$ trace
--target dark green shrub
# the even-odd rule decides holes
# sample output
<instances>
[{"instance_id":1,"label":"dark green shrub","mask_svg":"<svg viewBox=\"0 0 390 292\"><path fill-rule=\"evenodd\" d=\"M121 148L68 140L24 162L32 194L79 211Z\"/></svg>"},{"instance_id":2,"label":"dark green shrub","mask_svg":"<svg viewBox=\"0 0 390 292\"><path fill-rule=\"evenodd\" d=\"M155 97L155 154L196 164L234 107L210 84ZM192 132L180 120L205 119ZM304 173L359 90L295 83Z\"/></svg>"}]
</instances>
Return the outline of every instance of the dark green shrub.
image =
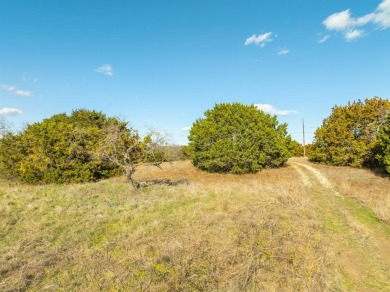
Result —
<instances>
[{"instance_id":1,"label":"dark green shrub","mask_svg":"<svg viewBox=\"0 0 390 292\"><path fill-rule=\"evenodd\" d=\"M238 103L226 103L215 105L213 109L205 112L205 117L195 121L190 131L189 140L189 150L194 166L210 172L233 173L241 173L256 172L264 168L271 167L280 167L286 162L290 155L289 144L291 139L287 134L287 128L286 124L279 125L276 117L265 113L259 110L253 105L249 106Z\"/></svg>"}]
</instances>

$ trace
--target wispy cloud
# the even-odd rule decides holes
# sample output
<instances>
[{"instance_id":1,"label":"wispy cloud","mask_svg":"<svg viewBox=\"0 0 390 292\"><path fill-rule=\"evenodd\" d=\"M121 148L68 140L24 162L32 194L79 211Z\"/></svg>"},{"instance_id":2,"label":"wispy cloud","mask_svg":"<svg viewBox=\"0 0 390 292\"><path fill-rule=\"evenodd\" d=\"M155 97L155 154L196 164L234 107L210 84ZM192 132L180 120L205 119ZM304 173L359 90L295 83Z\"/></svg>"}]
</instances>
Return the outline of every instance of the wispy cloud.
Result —
<instances>
[{"instance_id":1,"label":"wispy cloud","mask_svg":"<svg viewBox=\"0 0 390 292\"><path fill-rule=\"evenodd\" d=\"M268 33L260 34L257 36L254 34L248 38L246 40L244 44L247 45L253 44L258 45L261 47L263 47L265 46L267 42L271 42L272 40L271 36L272 36L273 33L271 32L266 32Z\"/></svg>"},{"instance_id":2,"label":"wispy cloud","mask_svg":"<svg viewBox=\"0 0 390 292\"><path fill-rule=\"evenodd\" d=\"M187 126L180 129L182 130L180 131L187 132L191 130L191 126Z\"/></svg>"},{"instance_id":3,"label":"wispy cloud","mask_svg":"<svg viewBox=\"0 0 390 292\"><path fill-rule=\"evenodd\" d=\"M289 53L289 50L287 49L279 49L277 54L280 55L285 55Z\"/></svg>"},{"instance_id":4,"label":"wispy cloud","mask_svg":"<svg viewBox=\"0 0 390 292\"><path fill-rule=\"evenodd\" d=\"M325 42L331 37L329 35L325 35L319 39L318 42L319 44L320 42L320 44Z\"/></svg>"},{"instance_id":5,"label":"wispy cloud","mask_svg":"<svg viewBox=\"0 0 390 292\"><path fill-rule=\"evenodd\" d=\"M19 115L23 113L21 110L15 108L11 108L3 107L5 108L0 108L0 116L14 116Z\"/></svg>"},{"instance_id":6,"label":"wispy cloud","mask_svg":"<svg viewBox=\"0 0 390 292\"><path fill-rule=\"evenodd\" d=\"M27 97L32 95L30 91L22 90L15 90L14 93L18 95Z\"/></svg>"},{"instance_id":7,"label":"wispy cloud","mask_svg":"<svg viewBox=\"0 0 390 292\"><path fill-rule=\"evenodd\" d=\"M353 29L355 30L347 31L344 36L346 40L350 41L361 37L364 33L364 30L363 30Z\"/></svg>"},{"instance_id":8,"label":"wispy cloud","mask_svg":"<svg viewBox=\"0 0 390 292\"><path fill-rule=\"evenodd\" d=\"M18 89L14 86L3 84L1 84L0 87L2 89L13 93L17 95L27 97L32 96L32 95L31 91L23 90Z\"/></svg>"},{"instance_id":9,"label":"wispy cloud","mask_svg":"<svg viewBox=\"0 0 390 292\"><path fill-rule=\"evenodd\" d=\"M112 65L108 64L104 65L102 65L102 66L94 70L97 71L95 72L101 73L108 76L112 76L113 74L113 72Z\"/></svg>"},{"instance_id":10,"label":"wispy cloud","mask_svg":"<svg viewBox=\"0 0 390 292\"><path fill-rule=\"evenodd\" d=\"M6 90L12 92L17 89L16 88L15 86L5 85L7 84L2 84L1 86L0 84L0 88L4 90Z\"/></svg>"},{"instance_id":11,"label":"wispy cloud","mask_svg":"<svg viewBox=\"0 0 390 292\"><path fill-rule=\"evenodd\" d=\"M269 104L255 104L255 108L256 107L260 110L261 110L265 113L271 114L274 115L280 115L284 116L293 113L297 113L297 111L293 110L280 110Z\"/></svg>"},{"instance_id":12,"label":"wispy cloud","mask_svg":"<svg viewBox=\"0 0 390 292\"><path fill-rule=\"evenodd\" d=\"M359 38L366 34L365 30L361 29L366 25L371 24L381 29L385 29L390 27L390 0L383 0L374 11L363 16L359 17L353 17L349 9L339 12L333 14L329 16L323 21L323 25L330 31L337 31L342 33L346 41L351 41Z\"/></svg>"}]
</instances>

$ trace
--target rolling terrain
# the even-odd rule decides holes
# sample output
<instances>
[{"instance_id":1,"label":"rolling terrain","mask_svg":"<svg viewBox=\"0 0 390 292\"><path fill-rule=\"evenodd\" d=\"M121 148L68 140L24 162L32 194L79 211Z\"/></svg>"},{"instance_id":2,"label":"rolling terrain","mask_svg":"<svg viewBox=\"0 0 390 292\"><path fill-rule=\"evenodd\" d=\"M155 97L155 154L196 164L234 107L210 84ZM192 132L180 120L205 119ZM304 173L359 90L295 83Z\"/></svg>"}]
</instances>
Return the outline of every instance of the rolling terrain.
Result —
<instances>
[{"instance_id":1,"label":"rolling terrain","mask_svg":"<svg viewBox=\"0 0 390 292\"><path fill-rule=\"evenodd\" d=\"M265 170L257 174L237 175L210 174L198 171L187 160L164 165L163 170L146 166L136 173L137 180L168 179L186 182L175 186L154 185L135 191L121 177L88 184L31 186L0 181L0 291L108 290L113 291L145 290L150 291L262 291L388 291L390 280L390 181L365 170L312 164L303 158L293 158L281 169Z\"/></svg>"}]
</instances>

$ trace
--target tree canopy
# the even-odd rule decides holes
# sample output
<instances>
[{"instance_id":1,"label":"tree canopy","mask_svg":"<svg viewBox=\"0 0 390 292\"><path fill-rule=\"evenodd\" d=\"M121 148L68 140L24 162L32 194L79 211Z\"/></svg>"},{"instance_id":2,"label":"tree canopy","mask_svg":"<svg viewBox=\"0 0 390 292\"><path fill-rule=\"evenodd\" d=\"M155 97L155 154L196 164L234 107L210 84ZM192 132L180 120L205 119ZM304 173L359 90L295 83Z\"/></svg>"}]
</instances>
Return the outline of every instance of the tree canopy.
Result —
<instances>
[{"instance_id":1,"label":"tree canopy","mask_svg":"<svg viewBox=\"0 0 390 292\"><path fill-rule=\"evenodd\" d=\"M323 120L322 126L315 131L315 139L308 157L313 161L334 165L347 165L357 167L374 167L378 165L374 150L378 141L378 134L381 128L385 125L386 117L390 111L390 101L376 97L362 101L349 102L346 106L337 106L333 107L331 115L327 118Z\"/></svg>"},{"instance_id":2,"label":"tree canopy","mask_svg":"<svg viewBox=\"0 0 390 292\"><path fill-rule=\"evenodd\" d=\"M294 140L292 140L290 144L290 148L291 154L293 157L300 157L304 156L304 152L303 145L300 143Z\"/></svg>"},{"instance_id":3,"label":"tree canopy","mask_svg":"<svg viewBox=\"0 0 390 292\"><path fill-rule=\"evenodd\" d=\"M253 105L249 106L238 103L223 103L221 104L216 104L212 110L206 110L204 118L199 118L193 124L189 136L189 148L193 165L199 168L210 172L233 173L241 173L256 172L264 168L273 167L280 167L286 162L290 155L290 144L291 138L287 134L287 124L279 124L275 116L271 116L258 109Z\"/></svg>"},{"instance_id":4,"label":"tree canopy","mask_svg":"<svg viewBox=\"0 0 390 292\"><path fill-rule=\"evenodd\" d=\"M121 125L122 131L127 132L126 124L115 118L110 118L100 112L84 110L74 110L71 115L59 114L53 116L38 123L31 124L22 132L18 134L6 133L0 141L0 172L8 178L15 178L26 183L57 183L93 181L114 175L118 173L118 166L107 160L101 159L97 154L99 145L103 138L105 128L114 125Z\"/></svg>"},{"instance_id":5,"label":"tree canopy","mask_svg":"<svg viewBox=\"0 0 390 292\"><path fill-rule=\"evenodd\" d=\"M378 135L378 143L376 149L376 158L378 161L380 165L386 172L390 174L390 113L387 117L386 123L381 129Z\"/></svg>"}]
</instances>

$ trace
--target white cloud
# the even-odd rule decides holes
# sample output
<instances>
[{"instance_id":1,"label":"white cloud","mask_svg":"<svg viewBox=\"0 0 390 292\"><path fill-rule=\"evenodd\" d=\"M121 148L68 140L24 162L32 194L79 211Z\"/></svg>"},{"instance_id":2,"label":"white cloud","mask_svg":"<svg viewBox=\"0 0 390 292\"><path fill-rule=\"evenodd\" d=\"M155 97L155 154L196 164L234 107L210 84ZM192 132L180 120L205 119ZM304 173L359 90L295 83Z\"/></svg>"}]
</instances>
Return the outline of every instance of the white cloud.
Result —
<instances>
[{"instance_id":1,"label":"white cloud","mask_svg":"<svg viewBox=\"0 0 390 292\"><path fill-rule=\"evenodd\" d=\"M283 116L287 115L291 113L297 113L297 111L293 110L280 110L271 105L267 104L255 104L255 108L256 107L260 110L261 110L265 113L271 114L274 115L283 115Z\"/></svg>"},{"instance_id":2,"label":"white cloud","mask_svg":"<svg viewBox=\"0 0 390 292\"><path fill-rule=\"evenodd\" d=\"M332 30L341 32L346 40L349 41L359 38L365 34L364 29L357 29L369 24L372 24L380 28L385 29L390 27L390 0L383 0L378 6L375 11L367 14L361 17L356 18L352 16L349 9L339 12L333 14L327 17L323 22L323 23L327 30Z\"/></svg>"},{"instance_id":3,"label":"white cloud","mask_svg":"<svg viewBox=\"0 0 390 292\"><path fill-rule=\"evenodd\" d=\"M0 87L2 89L13 93L17 95L23 96L25 97L32 96L32 95L31 91L24 90L20 90L18 89L14 86L3 84L1 84Z\"/></svg>"},{"instance_id":4,"label":"white cloud","mask_svg":"<svg viewBox=\"0 0 390 292\"><path fill-rule=\"evenodd\" d=\"M350 31L349 31L345 33L345 39L349 41L356 39L360 37L364 34L364 31L362 30L355 29Z\"/></svg>"},{"instance_id":5,"label":"white cloud","mask_svg":"<svg viewBox=\"0 0 390 292\"><path fill-rule=\"evenodd\" d=\"M351 19L349 9L341 12L335 13L327 17L323 22L323 23L328 30L337 30L342 31L348 29L351 24Z\"/></svg>"},{"instance_id":6,"label":"white cloud","mask_svg":"<svg viewBox=\"0 0 390 292\"><path fill-rule=\"evenodd\" d=\"M30 96L33 94L29 91L23 90L15 90L14 93L18 95L28 97L26 96Z\"/></svg>"},{"instance_id":7,"label":"white cloud","mask_svg":"<svg viewBox=\"0 0 390 292\"><path fill-rule=\"evenodd\" d=\"M245 44L246 45L254 44L263 47L265 46L267 42L271 42L272 41L271 36L272 36L272 32L266 32L268 33L260 34L257 36L254 34L250 37L246 39Z\"/></svg>"},{"instance_id":8,"label":"white cloud","mask_svg":"<svg viewBox=\"0 0 390 292\"><path fill-rule=\"evenodd\" d=\"M105 75L112 76L113 74L113 72L112 65L108 64L104 65L102 65L102 66L94 70L97 71L95 72L101 73Z\"/></svg>"},{"instance_id":9,"label":"white cloud","mask_svg":"<svg viewBox=\"0 0 390 292\"><path fill-rule=\"evenodd\" d=\"M190 131L191 127L192 126L187 126L182 128L181 127L181 131L185 132Z\"/></svg>"},{"instance_id":10,"label":"white cloud","mask_svg":"<svg viewBox=\"0 0 390 292\"><path fill-rule=\"evenodd\" d=\"M10 116L14 116L19 115L23 113L21 110L13 108L9 108L3 107L5 108L0 108L0 116L6 116L6 115Z\"/></svg>"},{"instance_id":11,"label":"white cloud","mask_svg":"<svg viewBox=\"0 0 390 292\"><path fill-rule=\"evenodd\" d=\"M16 87L4 84L2 84L1 86L0 84L0 88L4 90L6 90L12 92L16 89Z\"/></svg>"},{"instance_id":12,"label":"white cloud","mask_svg":"<svg viewBox=\"0 0 390 292\"><path fill-rule=\"evenodd\" d=\"M379 4L376 10L373 14L373 20L376 24L382 28L389 28L390 26L390 0L385 0L380 4Z\"/></svg>"},{"instance_id":13,"label":"white cloud","mask_svg":"<svg viewBox=\"0 0 390 292\"><path fill-rule=\"evenodd\" d=\"M279 49L277 54L280 55L285 55L289 53L289 50L287 49Z\"/></svg>"},{"instance_id":14,"label":"white cloud","mask_svg":"<svg viewBox=\"0 0 390 292\"><path fill-rule=\"evenodd\" d=\"M326 35L324 36L318 40L319 43L323 43L329 39L331 37L328 35Z\"/></svg>"}]
</instances>

